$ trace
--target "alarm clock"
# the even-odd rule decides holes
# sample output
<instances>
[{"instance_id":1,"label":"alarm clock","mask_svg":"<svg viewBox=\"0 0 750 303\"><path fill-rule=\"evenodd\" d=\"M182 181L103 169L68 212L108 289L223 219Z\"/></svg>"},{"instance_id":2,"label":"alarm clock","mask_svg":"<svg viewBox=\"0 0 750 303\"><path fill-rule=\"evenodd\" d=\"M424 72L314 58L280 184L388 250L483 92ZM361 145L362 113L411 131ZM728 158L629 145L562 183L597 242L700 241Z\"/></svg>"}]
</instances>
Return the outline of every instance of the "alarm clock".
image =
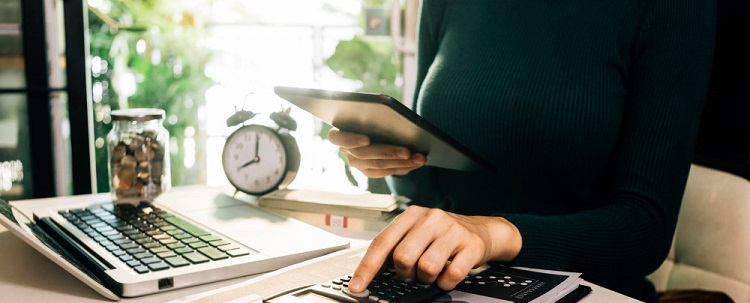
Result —
<instances>
[{"instance_id":1,"label":"alarm clock","mask_svg":"<svg viewBox=\"0 0 750 303\"><path fill-rule=\"evenodd\" d=\"M278 125L276 129L258 124L244 124L257 114L244 110L237 111L227 121L227 125L231 127L241 123L244 125L233 131L226 141L222 153L222 163L225 174L230 183L239 191L252 195L263 195L279 188L286 187L294 178L298 171L300 163L300 152L296 141L288 132L296 130L296 123L289 115L290 108L271 114L271 119Z\"/></svg>"}]
</instances>

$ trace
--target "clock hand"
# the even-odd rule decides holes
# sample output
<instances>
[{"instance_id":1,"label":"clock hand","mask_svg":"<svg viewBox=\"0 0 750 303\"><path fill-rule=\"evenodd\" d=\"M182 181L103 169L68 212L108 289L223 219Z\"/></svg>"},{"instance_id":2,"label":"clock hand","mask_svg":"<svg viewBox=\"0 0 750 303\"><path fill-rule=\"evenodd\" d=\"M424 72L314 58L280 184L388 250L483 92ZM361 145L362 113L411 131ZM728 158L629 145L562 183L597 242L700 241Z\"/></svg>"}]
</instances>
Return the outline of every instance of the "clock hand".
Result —
<instances>
[{"instance_id":1,"label":"clock hand","mask_svg":"<svg viewBox=\"0 0 750 303\"><path fill-rule=\"evenodd\" d=\"M252 160L238 167L237 170L238 171L252 164L260 162L260 157L256 156L252 159Z\"/></svg>"},{"instance_id":2,"label":"clock hand","mask_svg":"<svg viewBox=\"0 0 750 303\"><path fill-rule=\"evenodd\" d=\"M256 133L255 138L255 157L253 157L253 159L246 163L241 165L240 167L237 167L237 171L246 167L250 166L250 164L256 163L260 162L260 156L258 156L258 146L260 142L260 135L259 137Z\"/></svg>"},{"instance_id":3,"label":"clock hand","mask_svg":"<svg viewBox=\"0 0 750 303\"><path fill-rule=\"evenodd\" d=\"M258 153L259 149L259 141L260 139L258 134L256 134L255 151L255 158L257 158L259 162L259 157Z\"/></svg>"},{"instance_id":4,"label":"clock hand","mask_svg":"<svg viewBox=\"0 0 750 303\"><path fill-rule=\"evenodd\" d=\"M237 168L238 172L241 169L246 167L252 164L260 162L260 158L258 154L259 148L259 139L260 141L259 135L256 134L255 150L255 154L254 158L250 161L244 164Z\"/></svg>"}]
</instances>

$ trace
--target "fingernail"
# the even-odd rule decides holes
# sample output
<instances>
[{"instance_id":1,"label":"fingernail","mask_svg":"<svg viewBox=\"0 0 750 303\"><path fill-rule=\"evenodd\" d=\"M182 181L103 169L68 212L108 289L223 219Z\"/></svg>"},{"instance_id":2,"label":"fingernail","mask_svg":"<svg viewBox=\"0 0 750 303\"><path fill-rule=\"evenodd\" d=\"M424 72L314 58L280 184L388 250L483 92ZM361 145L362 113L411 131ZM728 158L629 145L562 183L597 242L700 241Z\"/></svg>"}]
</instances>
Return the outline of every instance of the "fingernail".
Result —
<instances>
[{"instance_id":1,"label":"fingernail","mask_svg":"<svg viewBox=\"0 0 750 303\"><path fill-rule=\"evenodd\" d=\"M356 276L352 278L349 283L349 289L353 291L358 292L363 288L363 280L359 277Z\"/></svg>"},{"instance_id":2,"label":"fingernail","mask_svg":"<svg viewBox=\"0 0 750 303\"><path fill-rule=\"evenodd\" d=\"M422 157L418 156L419 155L415 155L413 156L412 157L412 163L417 164L423 164L423 160Z\"/></svg>"},{"instance_id":3,"label":"fingernail","mask_svg":"<svg viewBox=\"0 0 750 303\"><path fill-rule=\"evenodd\" d=\"M369 144L369 139L364 137L361 137L357 139L357 143L361 146L364 146Z\"/></svg>"}]
</instances>

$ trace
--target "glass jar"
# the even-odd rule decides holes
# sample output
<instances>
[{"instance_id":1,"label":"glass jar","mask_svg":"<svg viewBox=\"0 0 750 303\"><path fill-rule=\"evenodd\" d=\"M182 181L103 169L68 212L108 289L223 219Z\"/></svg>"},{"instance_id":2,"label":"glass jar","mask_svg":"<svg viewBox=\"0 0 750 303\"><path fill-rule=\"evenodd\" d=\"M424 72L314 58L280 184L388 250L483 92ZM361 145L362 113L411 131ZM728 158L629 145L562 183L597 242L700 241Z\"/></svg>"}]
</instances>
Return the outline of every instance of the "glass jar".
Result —
<instances>
[{"instance_id":1,"label":"glass jar","mask_svg":"<svg viewBox=\"0 0 750 303\"><path fill-rule=\"evenodd\" d=\"M151 202L162 193L170 189L171 181L169 154L169 133L163 126L165 111L160 109L138 108L111 111L111 117L114 124L107 137L108 145L109 176L111 181L111 191L113 200L117 203L124 203L137 204L141 202Z\"/></svg>"}]
</instances>

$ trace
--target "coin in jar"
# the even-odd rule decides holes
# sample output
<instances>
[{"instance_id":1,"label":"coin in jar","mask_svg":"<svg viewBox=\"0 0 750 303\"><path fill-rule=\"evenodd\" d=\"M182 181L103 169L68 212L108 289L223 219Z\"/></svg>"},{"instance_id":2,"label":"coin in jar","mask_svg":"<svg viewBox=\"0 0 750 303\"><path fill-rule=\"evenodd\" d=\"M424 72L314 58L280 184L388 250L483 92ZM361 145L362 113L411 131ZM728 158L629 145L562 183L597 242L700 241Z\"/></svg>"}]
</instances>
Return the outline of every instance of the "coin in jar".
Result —
<instances>
[{"instance_id":1,"label":"coin in jar","mask_svg":"<svg viewBox=\"0 0 750 303\"><path fill-rule=\"evenodd\" d=\"M137 164L137 160L134 157L130 156L126 156L122 158L120 162L120 165L125 166L130 166L134 169Z\"/></svg>"}]
</instances>

